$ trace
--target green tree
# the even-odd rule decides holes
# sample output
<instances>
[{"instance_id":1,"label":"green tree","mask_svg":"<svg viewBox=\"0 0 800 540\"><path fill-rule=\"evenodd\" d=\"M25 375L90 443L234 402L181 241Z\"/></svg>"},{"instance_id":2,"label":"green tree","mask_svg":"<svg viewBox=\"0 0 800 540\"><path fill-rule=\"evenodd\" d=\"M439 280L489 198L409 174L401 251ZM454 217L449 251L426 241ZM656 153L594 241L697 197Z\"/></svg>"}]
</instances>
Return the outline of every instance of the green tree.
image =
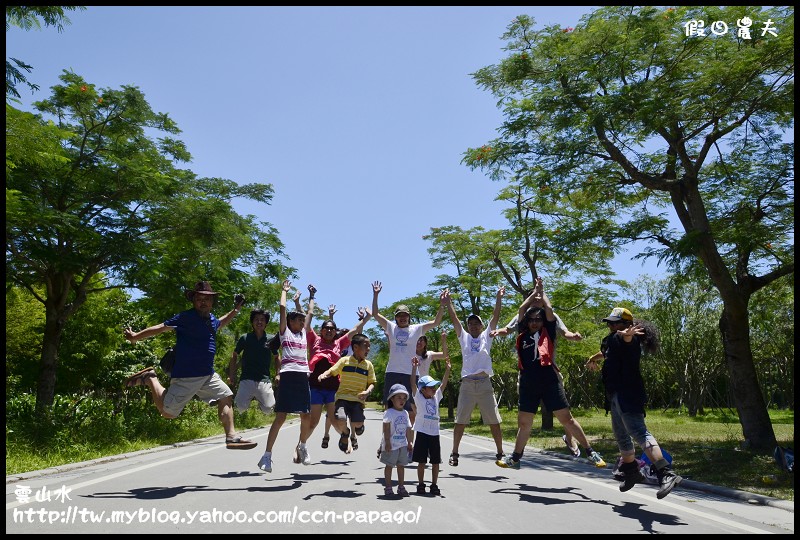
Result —
<instances>
[{"instance_id":1,"label":"green tree","mask_svg":"<svg viewBox=\"0 0 800 540\"><path fill-rule=\"evenodd\" d=\"M79 76L65 71L51 98L33 105L51 120L15 111L7 119L7 184L6 263L7 281L28 290L46 308L37 392L37 410L41 411L53 404L59 349L66 325L91 294L110 288L139 288L149 300L153 311L166 316L186 307L181 290L200 279L209 279L223 295L220 301L232 306L232 295L249 283L245 268L259 259L261 272L278 267L282 244L273 229L260 226L254 216L240 216L231 206L232 199L243 198L269 204L273 190L271 184L239 184L222 178L198 178L192 171L175 166L191 159L182 142L171 136L181 132L167 114L154 112L136 86L98 90ZM45 136L47 154L40 154L42 144L30 148L19 141L30 140L30 132Z\"/></svg>"},{"instance_id":2,"label":"green tree","mask_svg":"<svg viewBox=\"0 0 800 540\"><path fill-rule=\"evenodd\" d=\"M66 11L85 10L85 6L6 6L6 32L13 25L26 31L34 28L38 29L42 27L39 18L41 18L45 25L56 27L59 33L63 30L64 25L71 23L66 15ZM39 89L38 85L29 82L24 72L31 73L33 67L16 58L7 58L6 81L6 98L19 98L20 94L16 88L17 84L26 84L33 92Z\"/></svg>"},{"instance_id":3,"label":"green tree","mask_svg":"<svg viewBox=\"0 0 800 540\"><path fill-rule=\"evenodd\" d=\"M773 449L775 438L753 361L748 306L753 294L779 278L793 274L793 144L784 137L793 124L794 82L793 8L748 6L663 8L636 6L602 8L584 17L575 29L552 26L536 31L531 17L518 16L505 33L509 55L498 65L485 67L473 75L479 86L494 93L507 116L495 141L464 153L467 165L486 168L492 175L545 171L549 187L569 208L578 209L597 226L588 231L610 245L639 240L650 243L641 255L657 257L677 273L705 274L721 296L722 309L719 324L733 394L746 442L759 449ZM738 38L734 30L724 35L686 36L683 24L689 20L725 21L731 24L747 16L755 22L750 39ZM779 30L777 35L755 31L769 18ZM670 225L670 210L677 218L680 230Z\"/></svg>"}]
</instances>

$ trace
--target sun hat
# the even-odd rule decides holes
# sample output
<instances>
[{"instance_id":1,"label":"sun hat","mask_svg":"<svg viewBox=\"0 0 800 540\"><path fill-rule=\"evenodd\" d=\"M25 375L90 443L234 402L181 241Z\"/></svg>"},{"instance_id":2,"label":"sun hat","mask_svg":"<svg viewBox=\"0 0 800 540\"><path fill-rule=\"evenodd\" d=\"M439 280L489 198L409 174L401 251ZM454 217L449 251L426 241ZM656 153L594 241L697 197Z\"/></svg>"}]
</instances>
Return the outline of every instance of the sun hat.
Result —
<instances>
[{"instance_id":1,"label":"sun hat","mask_svg":"<svg viewBox=\"0 0 800 540\"><path fill-rule=\"evenodd\" d=\"M395 318L398 314L403 313L407 313L410 317L410 311L407 305L403 304L397 307L395 311Z\"/></svg>"},{"instance_id":2,"label":"sun hat","mask_svg":"<svg viewBox=\"0 0 800 540\"><path fill-rule=\"evenodd\" d=\"M440 381L436 380L432 377L428 375L420 377L417 383L418 390L427 387L434 387L440 384Z\"/></svg>"},{"instance_id":3,"label":"sun hat","mask_svg":"<svg viewBox=\"0 0 800 540\"><path fill-rule=\"evenodd\" d=\"M185 296L189 301L193 301L196 294L201 294L206 295L217 296L219 293L213 291L212 287L208 281L198 281L195 285L194 290L186 289L185 292Z\"/></svg>"},{"instance_id":4,"label":"sun hat","mask_svg":"<svg viewBox=\"0 0 800 540\"><path fill-rule=\"evenodd\" d=\"M386 400L387 405L391 407L391 399L396 395L400 394L404 394L408 399L408 391L402 384L398 383L393 385L390 389L389 394Z\"/></svg>"},{"instance_id":5,"label":"sun hat","mask_svg":"<svg viewBox=\"0 0 800 540\"><path fill-rule=\"evenodd\" d=\"M633 315L628 309L620 307L614 307L610 315L601 320L604 322L617 322L623 321L633 322Z\"/></svg>"}]
</instances>

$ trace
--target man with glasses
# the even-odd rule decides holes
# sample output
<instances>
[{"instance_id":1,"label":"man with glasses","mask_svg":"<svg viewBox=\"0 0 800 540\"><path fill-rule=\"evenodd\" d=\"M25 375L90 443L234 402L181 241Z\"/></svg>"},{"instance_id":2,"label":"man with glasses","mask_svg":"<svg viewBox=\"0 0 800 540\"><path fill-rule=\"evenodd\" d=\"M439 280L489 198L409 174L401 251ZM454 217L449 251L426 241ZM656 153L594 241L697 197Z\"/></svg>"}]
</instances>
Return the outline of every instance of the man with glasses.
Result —
<instances>
[{"instance_id":1,"label":"man with glasses","mask_svg":"<svg viewBox=\"0 0 800 540\"><path fill-rule=\"evenodd\" d=\"M518 355L518 367L520 371L519 388L518 430L513 455L496 461L497 465L504 468L519 469L521 460L540 401L547 407L564 427L566 432L586 448L590 459L597 467L606 467L601 455L592 449L581 426L572 415L555 360L555 344L557 337L556 319L549 299L544 292L542 279L537 277L533 291L519 308L518 317L521 322L516 344Z\"/></svg>"}]
</instances>

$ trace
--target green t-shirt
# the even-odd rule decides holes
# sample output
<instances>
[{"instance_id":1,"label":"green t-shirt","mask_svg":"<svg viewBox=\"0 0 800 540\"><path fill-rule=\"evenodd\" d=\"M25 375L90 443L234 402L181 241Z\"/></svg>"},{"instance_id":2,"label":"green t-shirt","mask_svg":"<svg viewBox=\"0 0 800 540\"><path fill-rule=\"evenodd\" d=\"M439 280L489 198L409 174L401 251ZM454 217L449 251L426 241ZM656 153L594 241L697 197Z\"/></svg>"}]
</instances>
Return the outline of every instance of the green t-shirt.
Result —
<instances>
[{"instance_id":1,"label":"green t-shirt","mask_svg":"<svg viewBox=\"0 0 800 540\"><path fill-rule=\"evenodd\" d=\"M240 380L253 380L259 382L268 382L270 379L270 367L272 363L272 356L268 345L269 341L266 332L259 340L253 331L240 337L235 348L235 352L239 355L241 366L241 373Z\"/></svg>"}]
</instances>

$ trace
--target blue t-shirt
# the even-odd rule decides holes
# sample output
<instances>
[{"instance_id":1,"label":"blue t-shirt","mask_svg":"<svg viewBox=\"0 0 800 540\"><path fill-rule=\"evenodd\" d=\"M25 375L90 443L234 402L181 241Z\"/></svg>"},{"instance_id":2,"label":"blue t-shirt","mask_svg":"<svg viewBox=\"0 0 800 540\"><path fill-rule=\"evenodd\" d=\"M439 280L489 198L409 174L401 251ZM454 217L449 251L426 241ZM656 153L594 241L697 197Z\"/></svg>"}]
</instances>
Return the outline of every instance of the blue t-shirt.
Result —
<instances>
[{"instance_id":1,"label":"blue t-shirt","mask_svg":"<svg viewBox=\"0 0 800 540\"><path fill-rule=\"evenodd\" d=\"M221 323L212 313L209 319L203 319L195 309L191 309L178 313L163 323L167 326L174 327L177 335L175 350L176 360L171 374L172 378L196 377L212 375L214 371L214 359L216 351L216 333Z\"/></svg>"}]
</instances>

